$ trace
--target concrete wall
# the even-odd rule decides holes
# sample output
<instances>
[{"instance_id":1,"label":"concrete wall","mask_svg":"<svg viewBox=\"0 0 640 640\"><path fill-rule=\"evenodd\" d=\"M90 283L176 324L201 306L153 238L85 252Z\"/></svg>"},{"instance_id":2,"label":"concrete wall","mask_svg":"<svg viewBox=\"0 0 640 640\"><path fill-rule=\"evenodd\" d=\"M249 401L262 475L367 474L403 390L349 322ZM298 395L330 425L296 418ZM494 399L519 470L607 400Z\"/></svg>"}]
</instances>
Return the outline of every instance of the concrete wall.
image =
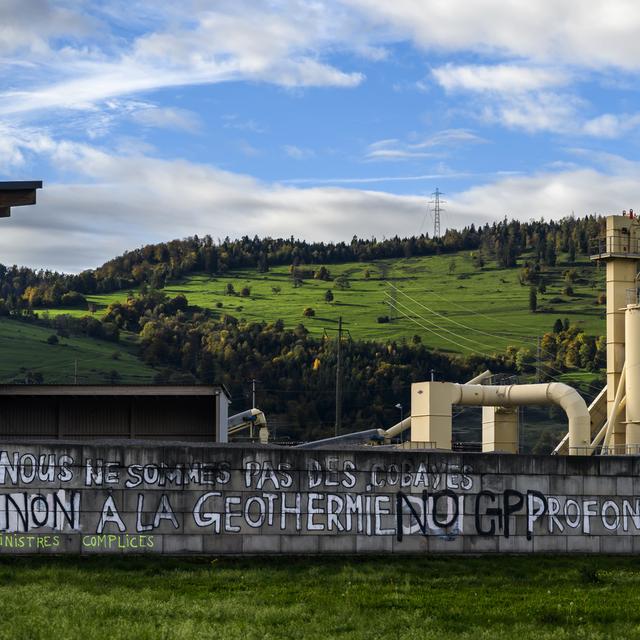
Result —
<instances>
[{"instance_id":1,"label":"concrete wall","mask_svg":"<svg viewBox=\"0 0 640 640\"><path fill-rule=\"evenodd\" d=\"M356 449L303 451L236 445L157 444L126 441L110 447L99 443L53 441L39 444L11 442L0 446L0 553L83 553L248 554L271 553L455 553L546 552L635 553L640 548L640 457L598 458L439 453Z\"/></svg>"}]
</instances>

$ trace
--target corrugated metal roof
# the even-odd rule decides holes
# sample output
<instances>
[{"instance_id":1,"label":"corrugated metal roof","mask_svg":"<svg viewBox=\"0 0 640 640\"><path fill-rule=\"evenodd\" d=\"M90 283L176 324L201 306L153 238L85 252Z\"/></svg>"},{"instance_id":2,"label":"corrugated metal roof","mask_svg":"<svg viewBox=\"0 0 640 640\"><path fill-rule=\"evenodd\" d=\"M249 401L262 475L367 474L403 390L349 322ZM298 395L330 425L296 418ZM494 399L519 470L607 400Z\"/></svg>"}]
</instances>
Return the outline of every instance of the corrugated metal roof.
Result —
<instances>
[{"instance_id":1,"label":"corrugated metal roof","mask_svg":"<svg viewBox=\"0 0 640 640\"><path fill-rule=\"evenodd\" d=\"M215 396L222 392L230 399L231 395L224 385L75 385L71 384L65 385L22 385L0 385L0 396L113 396L117 397L128 396L156 396L160 397L177 396Z\"/></svg>"}]
</instances>

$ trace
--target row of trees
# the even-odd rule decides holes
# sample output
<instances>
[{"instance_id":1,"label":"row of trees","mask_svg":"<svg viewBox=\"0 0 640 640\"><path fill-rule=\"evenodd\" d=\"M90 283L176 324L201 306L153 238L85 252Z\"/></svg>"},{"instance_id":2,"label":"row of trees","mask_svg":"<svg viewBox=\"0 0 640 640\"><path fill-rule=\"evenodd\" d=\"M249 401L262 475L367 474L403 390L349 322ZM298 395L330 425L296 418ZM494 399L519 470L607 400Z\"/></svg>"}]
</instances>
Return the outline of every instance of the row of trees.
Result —
<instances>
[{"instance_id":1,"label":"row of trees","mask_svg":"<svg viewBox=\"0 0 640 640\"><path fill-rule=\"evenodd\" d=\"M427 235L405 238L395 237L382 240L353 237L351 241L335 243L308 242L292 238L282 239L250 237L215 242L210 236L189 238L145 246L125 253L94 270L87 270L75 275L0 265L0 297L10 309L67 306L86 306L85 295L137 287L145 283L151 289L161 289L166 282L192 272L219 274L232 269L254 268L261 272L267 271L271 265L290 265L293 276L331 279L327 266L309 268L304 265L328 265L352 261L365 261L427 255L464 250L473 251L479 267L489 258L495 259L501 267L515 267L518 256L525 250L534 249L534 263L554 266L560 252L567 253L571 262L578 255L587 255L591 242L601 234L604 220L593 215L582 218L566 218L557 222L534 221L530 222L508 221L477 227L472 225L461 230L447 230L442 238L434 239Z\"/></svg>"}]
</instances>

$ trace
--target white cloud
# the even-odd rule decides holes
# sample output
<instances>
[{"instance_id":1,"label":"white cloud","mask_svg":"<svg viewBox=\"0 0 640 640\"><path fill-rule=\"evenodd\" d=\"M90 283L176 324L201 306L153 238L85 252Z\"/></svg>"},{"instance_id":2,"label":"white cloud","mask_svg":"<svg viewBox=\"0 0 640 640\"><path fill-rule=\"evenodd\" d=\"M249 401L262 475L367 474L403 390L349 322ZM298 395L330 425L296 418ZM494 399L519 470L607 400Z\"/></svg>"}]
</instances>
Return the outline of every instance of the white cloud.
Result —
<instances>
[{"instance_id":1,"label":"white cloud","mask_svg":"<svg viewBox=\"0 0 640 640\"><path fill-rule=\"evenodd\" d=\"M421 151L413 151L409 149L395 149L389 148L387 149L376 149L368 151L365 156L365 159L371 161L397 161L415 158L423 158L433 156L434 154Z\"/></svg>"},{"instance_id":2,"label":"white cloud","mask_svg":"<svg viewBox=\"0 0 640 640\"><path fill-rule=\"evenodd\" d=\"M236 114L228 114L222 117L224 122L223 127L226 129L237 129L243 131L248 131L254 133L265 133L266 129L253 119L242 119Z\"/></svg>"},{"instance_id":3,"label":"white cloud","mask_svg":"<svg viewBox=\"0 0 640 640\"><path fill-rule=\"evenodd\" d=\"M133 112L131 116L133 120L145 126L160 128L173 129L193 133L197 132L200 128L201 124L197 114L185 109L165 107L158 107L154 105L146 105L146 106Z\"/></svg>"},{"instance_id":4,"label":"white cloud","mask_svg":"<svg viewBox=\"0 0 640 640\"><path fill-rule=\"evenodd\" d=\"M522 65L508 64L484 65L458 65L448 64L432 70L432 74L440 85L447 91L463 90L479 92L520 93L566 84L568 80L566 74L556 69L539 68Z\"/></svg>"},{"instance_id":5,"label":"white cloud","mask_svg":"<svg viewBox=\"0 0 640 640\"><path fill-rule=\"evenodd\" d=\"M596 137L607 138L617 138L640 126L640 113L634 114L604 114L585 122L582 129L585 134Z\"/></svg>"},{"instance_id":6,"label":"white cloud","mask_svg":"<svg viewBox=\"0 0 640 640\"><path fill-rule=\"evenodd\" d=\"M303 148L295 145L284 145L283 149L286 155L293 159L300 160L307 159L313 157L315 154L312 149Z\"/></svg>"},{"instance_id":7,"label":"white cloud","mask_svg":"<svg viewBox=\"0 0 640 640\"><path fill-rule=\"evenodd\" d=\"M578 65L590 68L606 69L612 67L636 70L640 68L640 6L633 0L540 0L525 3L520 0L394 0L388 3L377 0L341 0L347 5L360 11L377 26L385 28L390 37L411 39L420 47L431 50L465 50L479 53L521 58L544 63Z\"/></svg>"},{"instance_id":8,"label":"white cloud","mask_svg":"<svg viewBox=\"0 0 640 640\"><path fill-rule=\"evenodd\" d=\"M445 129L429 136L423 140L410 145L411 148L445 147L449 148L467 144L475 144L488 142L468 129Z\"/></svg>"},{"instance_id":9,"label":"white cloud","mask_svg":"<svg viewBox=\"0 0 640 640\"><path fill-rule=\"evenodd\" d=\"M486 104L482 112L482 116L485 120L498 122L510 129L521 129L531 133L545 131L570 134L579 132L579 121L578 108L581 104L578 99L568 95L543 92L500 98Z\"/></svg>"},{"instance_id":10,"label":"white cloud","mask_svg":"<svg viewBox=\"0 0 640 640\"><path fill-rule=\"evenodd\" d=\"M81 183L49 184L39 193L37 206L27 209L16 209L14 216L5 222L0 242L3 261L77 271L100 263L124 251L146 243L190 235L210 233L213 237L239 237L247 233L276 236L294 236L323 240L342 239L362 232L363 223L381 235L394 235L399 228L413 228L424 207L423 197L397 196L389 193L328 187L303 189L285 185L263 183L251 177L184 161L168 161L136 155L128 156L112 154L87 145L68 142L55 142L49 139L44 155L60 169L82 176Z\"/></svg>"},{"instance_id":11,"label":"white cloud","mask_svg":"<svg viewBox=\"0 0 640 640\"><path fill-rule=\"evenodd\" d=\"M277 3L238 1L232 2L223 1L198 7L197 2L187 3L182 21L172 14L173 22L124 44L114 48L111 41L103 50L61 48L47 60L35 57L36 62L47 65L46 72L24 85L0 92L0 116L50 109L92 109L100 102L112 98L169 87L226 82L236 80L267 82L287 87L325 86L354 87L363 81L363 74L341 70L322 60L322 54L335 46L357 49L365 44L360 37L350 44L350 28L345 25L334 27L335 15L321 3L309 3L302 0L286 0ZM13 40L20 32L11 24L0 31L9 33ZM188 4L195 4L192 16Z\"/></svg>"},{"instance_id":12,"label":"white cloud","mask_svg":"<svg viewBox=\"0 0 640 640\"><path fill-rule=\"evenodd\" d=\"M118 155L86 145L66 141L56 142L45 134L14 141L26 153L38 153L63 171L76 173L82 180L75 183L45 184L35 207L15 210L13 217L3 222L0 249L4 262L78 270L93 266L136 246L193 234L238 237L248 232L262 236L293 236L315 240L343 240L366 230L366 236L412 235L424 214L424 195L396 195L380 191L329 187L297 188L290 185L262 182L249 176L232 173L209 166L177 160L171 161L137 155ZM602 167L547 171L531 176L504 176L460 193L449 192L444 224L453 227L490 222L506 215L525 220L533 218L557 219L574 211L578 214L615 211L631 207L640 209L639 164L616 156L601 154L590 156L587 150L577 150L575 156L591 159Z\"/></svg>"},{"instance_id":13,"label":"white cloud","mask_svg":"<svg viewBox=\"0 0 640 640\"><path fill-rule=\"evenodd\" d=\"M543 172L533 176L512 177L489 184L473 187L462 193L449 196L448 211L454 211L464 219L471 220L490 211L495 220L506 216L524 220L544 218L548 220L570 215L573 210L577 216L595 213L608 214L632 207L640 202L640 185L634 175L628 173L616 174L604 173L591 167L566 171Z\"/></svg>"},{"instance_id":14,"label":"white cloud","mask_svg":"<svg viewBox=\"0 0 640 640\"><path fill-rule=\"evenodd\" d=\"M404 142L397 139L386 139L377 141L369 145L364 160L373 161L400 161L415 158L433 157L442 155L444 149L455 147L465 144L481 143L486 141L467 129L446 129L420 140L413 142ZM429 148L432 151L424 151Z\"/></svg>"},{"instance_id":15,"label":"white cloud","mask_svg":"<svg viewBox=\"0 0 640 640\"><path fill-rule=\"evenodd\" d=\"M40 55L48 55L50 51L50 40L63 37L79 37L87 35L95 26L95 22L86 16L63 6L62 2L55 4L47 0L3 0L0 4L0 54L8 55L17 51Z\"/></svg>"}]
</instances>

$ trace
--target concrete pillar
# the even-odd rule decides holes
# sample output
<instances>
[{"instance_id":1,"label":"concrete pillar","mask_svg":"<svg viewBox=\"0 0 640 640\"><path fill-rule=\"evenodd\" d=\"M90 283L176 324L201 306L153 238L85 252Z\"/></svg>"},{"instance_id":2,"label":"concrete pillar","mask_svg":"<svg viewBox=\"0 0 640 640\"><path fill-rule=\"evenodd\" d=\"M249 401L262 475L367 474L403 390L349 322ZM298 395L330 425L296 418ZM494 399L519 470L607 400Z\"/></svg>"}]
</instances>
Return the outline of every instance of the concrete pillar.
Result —
<instances>
[{"instance_id":1,"label":"concrete pillar","mask_svg":"<svg viewBox=\"0 0 640 640\"><path fill-rule=\"evenodd\" d=\"M497 452L518 453L519 442L518 433L518 407L504 407L482 406L482 452Z\"/></svg>"},{"instance_id":2,"label":"concrete pillar","mask_svg":"<svg viewBox=\"0 0 640 640\"><path fill-rule=\"evenodd\" d=\"M452 439L452 384L445 382L421 382L412 384L411 391L411 442L431 442L435 448L450 450Z\"/></svg>"},{"instance_id":3,"label":"concrete pillar","mask_svg":"<svg viewBox=\"0 0 640 640\"><path fill-rule=\"evenodd\" d=\"M215 397L214 401L215 403L215 442L225 443L228 442L228 417L229 399L222 389Z\"/></svg>"}]
</instances>

